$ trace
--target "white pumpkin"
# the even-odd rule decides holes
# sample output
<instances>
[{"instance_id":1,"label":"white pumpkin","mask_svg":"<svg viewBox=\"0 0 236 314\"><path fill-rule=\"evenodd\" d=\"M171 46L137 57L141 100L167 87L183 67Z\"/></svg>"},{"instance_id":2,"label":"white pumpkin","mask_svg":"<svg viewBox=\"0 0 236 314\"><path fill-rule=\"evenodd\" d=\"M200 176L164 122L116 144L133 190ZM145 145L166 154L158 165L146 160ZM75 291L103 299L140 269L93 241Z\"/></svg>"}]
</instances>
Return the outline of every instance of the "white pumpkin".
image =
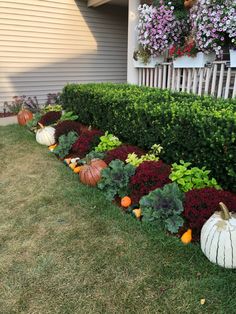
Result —
<instances>
[{"instance_id":1,"label":"white pumpkin","mask_svg":"<svg viewBox=\"0 0 236 314\"><path fill-rule=\"evenodd\" d=\"M215 212L206 222L203 226L201 232L201 239L200 239L202 251L211 262L223 267L228 268L236 268L236 214L230 213L227 208L223 203L219 203L222 210L221 212Z\"/></svg>"},{"instance_id":2,"label":"white pumpkin","mask_svg":"<svg viewBox=\"0 0 236 314\"><path fill-rule=\"evenodd\" d=\"M55 135L55 129L53 127L49 126L44 127L42 124L38 123L40 127L40 128L36 133L36 141L40 144L48 146L55 144L55 138L54 133Z\"/></svg>"}]
</instances>

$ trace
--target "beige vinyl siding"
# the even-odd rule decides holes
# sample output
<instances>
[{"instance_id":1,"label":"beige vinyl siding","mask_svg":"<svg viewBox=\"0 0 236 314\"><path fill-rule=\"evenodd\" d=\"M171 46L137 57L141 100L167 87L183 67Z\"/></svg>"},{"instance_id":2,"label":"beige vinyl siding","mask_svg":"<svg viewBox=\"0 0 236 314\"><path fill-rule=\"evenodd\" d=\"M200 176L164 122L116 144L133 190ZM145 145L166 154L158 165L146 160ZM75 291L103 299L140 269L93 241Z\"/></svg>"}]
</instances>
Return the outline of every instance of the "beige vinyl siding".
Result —
<instances>
[{"instance_id":1,"label":"beige vinyl siding","mask_svg":"<svg viewBox=\"0 0 236 314\"><path fill-rule=\"evenodd\" d=\"M32 96L36 95L41 102L46 98L46 93L60 91L67 82L104 82L108 81L117 82L126 82L127 60L127 8L123 7L107 5L96 8L88 8L86 1L64 0L0 0L0 106L4 101L8 101L15 95L23 95Z\"/></svg>"}]
</instances>

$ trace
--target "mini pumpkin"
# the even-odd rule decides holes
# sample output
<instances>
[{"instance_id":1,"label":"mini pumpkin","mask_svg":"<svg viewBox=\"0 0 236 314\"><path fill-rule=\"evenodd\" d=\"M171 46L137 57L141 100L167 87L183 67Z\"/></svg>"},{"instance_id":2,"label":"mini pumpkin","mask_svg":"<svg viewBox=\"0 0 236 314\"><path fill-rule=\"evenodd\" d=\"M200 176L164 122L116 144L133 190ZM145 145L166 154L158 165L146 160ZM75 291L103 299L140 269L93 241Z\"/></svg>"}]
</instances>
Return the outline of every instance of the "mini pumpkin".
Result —
<instances>
[{"instance_id":1,"label":"mini pumpkin","mask_svg":"<svg viewBox=\"0 0 236 314\"><path fill-rule=\"evenodd\" d=\"M183 244L189 244L192 240L192 231L193 230L189 229L181 236L181 240Z\"/></svg>"},{"instance_id":2,"label":"mini pumpkin","mask_svg":"<svg viewBox=\"0 0 236 314\"><path fill-rule=\"evenodd\" d=\"M126 196L122 198L121 201L121 206L126 208L130 206L132 202L131 198L128 196Z\"/></svg>"},{"instance_id":3,"label":"mini pumpkin","mask_svg":"<svg viewBox=\"0 0 236 314\"><path fill-rule=\"evenodd\" d=\"M90 160L87 160L87 163L81 167L79 174L80 180L83 184L91 186L96 186L99 181L101 178L101 170L107 167L107 165L103 160L99 159L94 159Z\"/></svg>"},{"instance_id":4,"label":"mini pumpkin","mask_svg":"<svg viewBox=\"0 0 236 314\"><path fill-rule=\"evenodd\" d=\"M22 111L21 109L17 115L18 124L23 126L26 125L27 122L33 119L33 115L32 112L26 109L22 109Z\"/></svg>"},{"instance_id":5,"label":"mini pumpkin","mask_svg":"<svg viewBox=\"0 0 236 314\"><path fill-rule=\"evenodd\" d=\"M228 268L236 268L236 215L228 211L226 205L221 202L219 204L222 212L215 212L205 223L202 228L200 240L201 246L202 251L205 255L211 262L223 267Z\"/></svg>"}]
</instances>

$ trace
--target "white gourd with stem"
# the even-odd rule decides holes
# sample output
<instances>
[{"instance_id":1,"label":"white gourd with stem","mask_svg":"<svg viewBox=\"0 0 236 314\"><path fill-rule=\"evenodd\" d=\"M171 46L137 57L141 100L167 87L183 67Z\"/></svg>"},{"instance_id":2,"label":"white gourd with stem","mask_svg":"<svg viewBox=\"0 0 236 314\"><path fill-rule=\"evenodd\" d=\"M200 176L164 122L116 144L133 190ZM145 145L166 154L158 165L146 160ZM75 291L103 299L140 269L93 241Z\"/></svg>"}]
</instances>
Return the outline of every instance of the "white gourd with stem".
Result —
<instances>
[{"instance_id":1,"label":"white gourd with stem","mask_svg":"<svg viewBox=\"0 0 236 314\"><path fill-rule=\"evenodd\" d=\"M228 268L236 268L236 214L229 212L225 204L221 202L220 204L221 212L215 212L206 222L203 226L201 232L201 239L200 239L202 251L211 262L223 267Z\"/></svg>"},{"instance_id":2,"label":"white gourd with stem","mask_svg":"<svg viewBox=\"0 0 236 314\"><path fill-rule=\"evenodd\" d=\"M37 124L41 127L40 128L36 133L36 141L40 144L48 146L55 144L55 129L53 127L49 126L45 126L45 127L40 123Z\"/></svg>"}]
</instances>

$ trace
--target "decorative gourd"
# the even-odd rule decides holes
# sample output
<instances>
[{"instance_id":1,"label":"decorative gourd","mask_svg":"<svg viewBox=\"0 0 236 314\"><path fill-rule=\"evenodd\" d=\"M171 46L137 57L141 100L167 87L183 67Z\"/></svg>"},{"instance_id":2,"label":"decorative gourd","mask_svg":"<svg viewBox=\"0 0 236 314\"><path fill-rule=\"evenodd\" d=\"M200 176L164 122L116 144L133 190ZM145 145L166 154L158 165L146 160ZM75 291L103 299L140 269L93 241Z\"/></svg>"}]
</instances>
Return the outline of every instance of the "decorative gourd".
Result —
<instances>
[{"instance_id":1,"label":"decorative gourd","mask_svg":"<svg viewBox=\"0 0 236 314\"><path fill-rule=\"evenodd\" d=\"M192 231L193 230L189 229L182 235L181 240L183 244L189 244L192 240Z\"/></svg>"},{"instance_id":2,"label":"decorative gourd","mask_svg":"<svg viewBox=\"0 0 236 314\"><path fill-rule=\"evenodd\" d=\"M134 208L133 213L137 219L140 219L142 215L141 209L139 208L136 209L135 210Z\"/></svg>"},{"instance_id":3,"label":"decorative gourd","mask_svg":"<svg viewBox=\"0 0 236 314\"><path fill-rule=\"evenodd\" d=\"M76 163L70 163L69 166L73 171L76 167Z\"/></svg>"},{"instance_id":4,"label":"decorative gourd","mask_svg":"<svg viewBox=\"0 0 236 314\"><path fill-rule=\"evenodd\" d=\"M71 163L71 158L65 158L64 161L65 164L68 165Z\"/></svg>"},{"instance_id":5,"label":"decorative gourd","mask_svg":"<svg viewBox=\"0 0 236 314\"><path fill-rule=\"evenodd\" d=\"M131 198L127 196L126 196L122 198L121 201L121 206L126 208L130 206L132 201L131 202Z\"/></svg>"},{"instance_id":6,"label":"decorative gourd","mask_svg":"<svg viewBox=\"0 0 236 314\"><path fill-rule=\"evenodd\" d=\"M40 144L48 146L55 144L55 139L54 135L55 133L55 129L52 127L48 126L44 127L42 124L38 123L40 127L40 128L36 133L36 141Z\"/></svg>"},{"instance_id":7,"label":"decorative gourd","mask_svg":"<svg viewBox=\"0 0 236 314\"><path fill-rule=\"evenodd\" d=\"M82 167L83 166L76 166L73 171L75 172L73 173L77 173L77 174L81 171Z\"/></svg>"},{"instance_id":8,"label":"decorative gourd","mask_svg":"<svg viewBox=\"0 0 236 314\"><path fill-rule=\"evenodd\" d=\"M206 222L203 226L201 232L201 239L200 237L201 247L202 251L211 262L223 267L228 268L236 268L236 215L229 212L226 206L221 202L219 204L222 211L220 212L215 212Z\"/></svg>"},{"instance_id":9,"label":"decorative gourd","mask_svg":"<svg viewBox=\"0 0 236 314\"><path fill-rule=\"evenodd\" d=\"M31 111L30 113L30 111L26 109L22 109L22 111L21 109L17 115L18 124L23 126L26 125L27 122L33 119L33 115Z\"/></svg>"},{"instance_id":10,"label":"decorative gourd","mask_svg":"<svg viewBox=\"0 0 236 314\"><path fill-rule=\"evenodd\" d=\"M48 147L48 148L52 153L54 150L57 146L57 144L55 144Z\"/></svg>"},{"instance_id":11,"label":"decorative gourd","mask_svg":"<svg viewBox=\"0 0 236 314\"><path fill-rule=\"evenodd\" d=\"M89 159L86 164L82 166L80 171L79 174L80 180L83 184L91 186L96 186L98 182L101 178L101 170L107 167L107 165L103 160L99 159L93 159L90 161Z\"/></svg>"},{"instance_id":12,"label":"decorative gourd","mask_svg":"<svg viewBox=\"0 0 236 314\"><path fill-rule=\"evenodd\" d=\"M196 2L196 0L185 0L184 3L184 7L189 10L190 9L191 9Z\"/></svg>"}]
</instances>

